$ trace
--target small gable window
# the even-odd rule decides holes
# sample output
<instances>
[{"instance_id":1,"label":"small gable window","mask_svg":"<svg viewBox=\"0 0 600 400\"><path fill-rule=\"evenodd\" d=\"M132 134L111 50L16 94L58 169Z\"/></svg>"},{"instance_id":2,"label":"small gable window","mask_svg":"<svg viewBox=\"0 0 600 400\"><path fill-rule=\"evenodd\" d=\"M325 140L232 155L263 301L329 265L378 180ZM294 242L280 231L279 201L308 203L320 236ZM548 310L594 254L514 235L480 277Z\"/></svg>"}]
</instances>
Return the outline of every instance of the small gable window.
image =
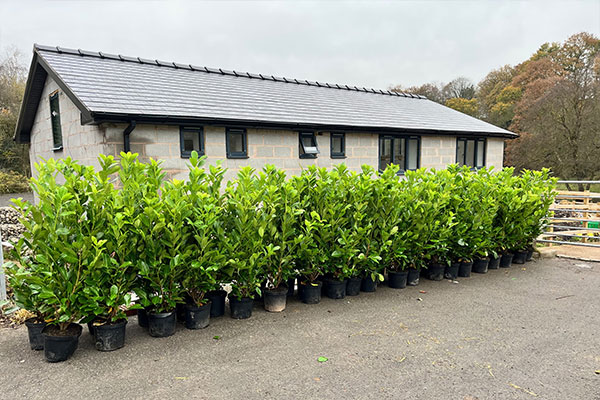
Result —
<instances>
[{"instance_id":1,"label":"small gable window","mask_svg":"<svg viewBox=\"0 0 600 400\"><path fill-rule=\"evenodd\" d=\"M331 148L330 154L331 158L345 158L345 133L331 133L330 136L331 137L330 144L330 150Z\"/></svg>"},{"instance_id":2,"label":"small gable window","mask_svg":"<svg viewBox=\"0 0 600 400\"><path fill-rule=\"evenodd\" d=\"M200 157L205 154L204 145L204 135L203 128L199 127L180 127L180 140L181 158L190 158L192 151L196 151Z\"/></svg>"},{"instance_id":3,"label":"small gable window","mask_svg":"<svg viewBox=\"0 0 600 400\"><path fill-rule=\"evenodd\" d=\"M231 128L226 128L226 148L227 158L248 158L247 151L247 133L245 129Z\"/></svg>"},{"instance_id":4,"label":"small gable window","mask_svg":"<svg viewBox=\"0 0 600 400\"><path fill-rule=\"evenodd\" d=\"M459 166L468 166L474 168L481 168L485 166L486 146L486 138L457 138L457 144L456 161Z\"/></svg>"},{"instance_id":5,"label":"small gable window","mask_svg":"<svg viewBox=\"0 0 600 400\"><path fill-rule=\"evenodd\" d=\"M53 144L53 151L59 151L63 149L63 145L61 123L60 117L59 98L59 92L54 92L56 93L51 94L49 99L50 103L51 124L52 128Z\"/></svg>"},{"instance_id":6,"label":"small gable window","mask_svg":"<svg viewBox=\"0 0 600 400\"><path fill-rule=\"evenodd\" d=\"M317 144L316 137L314 132L299 132L299 152L300 158L317 158L317 154L319 154L319 150Z\"/></svg>"}]
</instances>

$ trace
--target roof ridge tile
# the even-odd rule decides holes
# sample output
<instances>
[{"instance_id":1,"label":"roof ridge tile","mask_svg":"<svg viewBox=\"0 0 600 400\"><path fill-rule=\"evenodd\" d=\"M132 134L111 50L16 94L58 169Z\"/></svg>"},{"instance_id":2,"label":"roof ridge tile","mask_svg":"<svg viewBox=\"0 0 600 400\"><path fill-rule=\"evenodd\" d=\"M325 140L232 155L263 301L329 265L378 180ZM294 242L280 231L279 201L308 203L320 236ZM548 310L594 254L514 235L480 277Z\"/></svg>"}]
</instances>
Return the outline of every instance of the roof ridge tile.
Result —
<instances>
[{"instance_id":1,"label":"roof ridge tile","mask_svg":"<svg viewBox=\"0 0 600 400\"><path fill-rule=\"evenodd\" d=\"M253 79L269 80L279 82L292 83L323 88L346 90L376 94L417 99L427 99L423 95L408 93L401 91L394 91L345 85L336 84L332 84L325 82L303 80L246 72L240 72L233 70L226 70L219 68L201 67L190 64L185 64L156 60L106 53L100 51L96 52L79 49L72 49L56 46L56 47L34 44L34 51L43 51L69 54L84 57L91 57L143 64L202 72L207 73L213 73Z\"/></svg>"}]
</instances>

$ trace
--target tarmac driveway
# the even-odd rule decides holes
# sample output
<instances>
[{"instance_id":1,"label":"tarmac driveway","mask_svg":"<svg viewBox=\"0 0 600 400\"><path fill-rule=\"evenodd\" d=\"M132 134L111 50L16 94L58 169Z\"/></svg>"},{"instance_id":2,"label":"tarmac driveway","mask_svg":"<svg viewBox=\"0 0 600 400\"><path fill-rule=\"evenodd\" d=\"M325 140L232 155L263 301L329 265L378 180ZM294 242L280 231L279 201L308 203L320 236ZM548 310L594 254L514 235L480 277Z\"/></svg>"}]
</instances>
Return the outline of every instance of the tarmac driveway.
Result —
<instances>
[{"instance_id":1,"label":"tarmac driveway","mask_svg":"<svg viewBox=\"0 0 600 400\"><path fill-rule=\"evenodd\" d=\"M162 339L150 338L137 324L135 318L130 318L126 347L113 353L96 352L86 331L82 336L79 349L69 361L57 364L45 363L42 353L28 350L26 328L0 330L0 399L62 398L81 399L368 399L383 398L416 399L600 399L600 264L560 259L544 259L523 265L460 279L459 283L422 281L420 286L399 290L381 287L375 292L341 300L324 299L319 305L305 305L293 299L282 314L269 314L256 305L252 319L239 321L224 317L214 319L209 327L200 331L188 331L180 326L173 337ZM327 357L327 362L319 362L317 357Z\"/></svg>"}]
</instances>

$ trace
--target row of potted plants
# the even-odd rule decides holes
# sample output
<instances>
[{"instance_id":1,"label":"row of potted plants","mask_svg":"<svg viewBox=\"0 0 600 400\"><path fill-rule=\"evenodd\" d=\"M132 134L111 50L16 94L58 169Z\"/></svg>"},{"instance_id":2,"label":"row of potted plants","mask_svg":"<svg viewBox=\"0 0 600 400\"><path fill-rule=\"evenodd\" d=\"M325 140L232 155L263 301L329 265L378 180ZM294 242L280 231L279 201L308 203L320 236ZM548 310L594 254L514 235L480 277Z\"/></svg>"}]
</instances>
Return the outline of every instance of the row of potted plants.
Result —
<instances>
[{"instance_id":1,"label":"row of potted plants","mask_svg":"<svg viewBox=\"0 0 600 400\"><path fill-rule=\"evenodd\" d=\"M37 315L29 324L33 347L41 348L40 330L48 361L63 361L75 351L83 322L89 325L99 350L113 350L124 346L126 310L138 310L140 324L146 325L151 336L168 336L174 333L177 312L190 330L208 326L210 316L222 315L227 294L232 318L250 318L255 297L263 297L265 309L275 312L283 311L290 285L297 277L300 300L309 304L319 303L322 290L332 299L374 290L387 271L390 286L399 288L418 283L419 269L425 268L430 279L454 278L496 267L502 257L509 266L511 254L524 255L540 232L553 199L554 180L547 171L526 171L516 176L511 168L496 172L451 166L447 169L408 171L401 177L393 164L381 173L366 165L358 174L341 165L331 170L310 166L298 176L287 177L283 171L269 165L258 173L250 167L242 168L234 181L223 182L224 170L219 164L204 167L204 159L192 152L187 181L168 180L159 162L140 163L136 154L122 153L120 160L101 155L98 170L69 159L56 161L51 159L36 165L38 175L30 181L38 203L15 200L14 205L22 214L26 232L16 245L6 270L18 304Z\"/></svg>"}]
</instances>

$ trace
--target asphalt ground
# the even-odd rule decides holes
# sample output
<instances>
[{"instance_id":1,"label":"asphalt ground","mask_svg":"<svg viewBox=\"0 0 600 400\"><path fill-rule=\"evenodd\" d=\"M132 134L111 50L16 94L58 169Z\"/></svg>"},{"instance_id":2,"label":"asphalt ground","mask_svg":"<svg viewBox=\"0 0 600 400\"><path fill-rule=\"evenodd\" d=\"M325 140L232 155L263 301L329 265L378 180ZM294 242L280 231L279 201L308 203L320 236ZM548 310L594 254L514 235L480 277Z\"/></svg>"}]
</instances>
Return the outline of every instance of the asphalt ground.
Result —
<instances>
[{"instance_id":1,"label":"asphalt ground","mask_svg":"<svg viewBox=\"0 0 600 400\"><path fill-rule=\"evenodd\" d=\"M319 305L306 305L293 298L283 313L266 313L258 303L250 320L234 320L226 316L213 319L209 328L192 332L179 325L174 337L151 338L131 317L127 329L127 343L123 349L108 353L96 352L87 331L81 336L79 348L70 360L53 365L45 361L43 353L29 350L26 328L0 328L0 398L5 399L310 399L578 399L589 400L600 399L600 264L564 259L544 259L459 280L458 283L422 280L419 286L399 290L380 286L376 292L339 300L323 299Z\"/></svg>"}]
</instances>

